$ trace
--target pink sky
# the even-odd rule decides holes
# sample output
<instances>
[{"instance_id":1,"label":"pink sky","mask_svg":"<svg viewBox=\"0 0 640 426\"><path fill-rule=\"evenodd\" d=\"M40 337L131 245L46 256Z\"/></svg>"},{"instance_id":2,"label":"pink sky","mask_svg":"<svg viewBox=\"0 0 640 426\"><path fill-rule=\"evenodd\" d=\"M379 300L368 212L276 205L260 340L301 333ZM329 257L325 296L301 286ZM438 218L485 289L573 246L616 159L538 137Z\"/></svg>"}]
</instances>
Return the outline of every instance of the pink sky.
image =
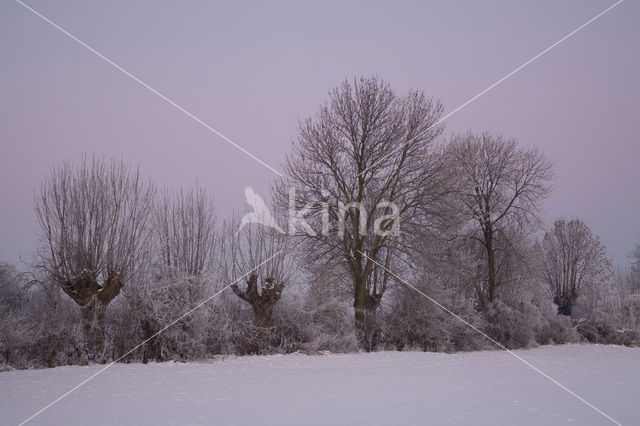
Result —
<instances>
[{"instance_id":1,"label":"pink sky","mask_svg":"<svg viewBox=\"0 0 640 426\"><path fill-rule=\"evenodd\" d=\"M346 78L377 73L401 91L416 87L442 100L449 112L611 5L611 1L404 2L324 2L307 6L295 2L221 5L210 2L32 1L28 4L277 169L296 134L297 121L316 112L330 88ZM66 158L77 159L85 152L120 156L140 165L144 174L169 187L189 186L197 182L215 195L220 216L243 207L243 188L249 184L264 196L276 175L46 23L19 4L10 1L0 4L0 171L0 260L28 259L36 250L35 224L31 202L33 191L51 167ZM523 145L537 145L557 164L556 190L545 204L548 220L559 216L583 218L602 238L617 263L626 263L625 255L640 239L640 142L636 133L640 101L640 8L636 2L626 1L446 121L447 133L469 130L498 132L518 138Z\"/></svg>"}]
</instances>

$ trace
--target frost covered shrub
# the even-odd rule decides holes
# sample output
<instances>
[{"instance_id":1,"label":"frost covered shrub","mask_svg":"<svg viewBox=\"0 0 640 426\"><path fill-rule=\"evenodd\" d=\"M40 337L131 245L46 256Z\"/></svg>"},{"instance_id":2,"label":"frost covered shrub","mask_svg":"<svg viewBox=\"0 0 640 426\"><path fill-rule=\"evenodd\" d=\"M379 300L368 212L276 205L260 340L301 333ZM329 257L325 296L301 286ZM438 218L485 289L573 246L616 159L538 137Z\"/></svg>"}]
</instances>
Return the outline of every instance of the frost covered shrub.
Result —
<instances>
[{"instance_id":1,"label":"frost covered shrub","mask_svg":"<svg viewBox=\"0 0 640 426\"><path fill-rule=\"evenodd\" d=\"M236 333L233 340L236 355L264 355L278 353L272 344L272 336L274 329L270 328L256 327L252 320L248 319L238 323L236 329Z\"/></svg>"},{"instance_id":2,"label":"frost covered shrub","mask_svg":"<svg viewBox=\"0 0 640 426\"><path fill-rule=\"evenodd\" d=\"M25 338L26 327L24 325L27 320L26 315L20 311L3 309L0 318L0 371L14 368L18 369L28 367L27 358L27 354L28 342Z\"/></svg>"},{"instance_id":3,"label":"frost covered shrub","mask_svg":"<svg viewBox=\"0 0 640 426\"><path fill-rule=\"evenodd\" d=\"M451 330L451 339L454 351L474 351L490 349L494 349L496 347L484 337L476 331L472 329L467 325L458 321L457 320ZM484 328L486 323L483 320L479 315L472 316L474 317L467 316L466 320L480 330Z\"/></svg>"},{"instance_id":4,"label":"frost covered shrub","mask_svg":"<svg viewBox=\"0 0 640 426\"><path fill-rule=\"evenodd\" d=\"M309 321L309 315L302 306L302 298L298 296L293 297L289 296L281 299L275 307L273 321L273 326L271 330L269 343L272 351L280 353L289 353L305 349L305 344L308 340L307 329Z\"/></svg>"},{"instance_id":5,"label":"frost covered shrub","mask_svg":"<svg viewBox=\"0 0 640 426\"><path fill-rule=\"evenodd\" d=\"M305 350L313 352L327 351L337 353L355 352L359 349L359 345L356 330L353 324L352 307L349 303L340 300L336 298L331 298L316 305L311 301L306 304L307 319L305 325L305 333L306 337Z\"/></svg>"},{"instance_id":6,"label":"frost covered shrub","mask_svg":"<svg viewBox=\"0 0 640 426\"><path fill-rule=\"evenodd\" d=\"M139 328L141 341L148 340L141 349L143 360L154 359L158 361L199 359L206 356L205 346L208 324L208 305L201 306L182 318L185 313L191 310L208 296L214 293L213 280L203 275L196 276L176 271L168 271L162 275L143 280L129 289L125 288L125 294L131 307L135 312L135 322ZM168 328L164 328L179 318L181 318Z\"/></svg>"},{"instance_id":7,"label":"frost covered shrub","mask_svg":"<svg viewBox=\"0 0 640 426\"><path fill-rule=\"evenodd\" d=\"M639 322L640 306L640 295L626 294L619 289L608 286L599 289L598 293L587 299L580 300L580 307L581 316L577 320L577 330L581 337L587 341L601 344L640 345L640 326Z\"/></svg>"},{"instance_id":8,"label":"frost covered shrub","mask_svg":"<svg viewBox=\"0 0 640 426\"><path fill-rule=\"evenodd\" d=\"M486 340L481 334L435 304L427 299L421 297L416 299L413 293L402 292L394 303L386 309L383 327L383 336L386 348L396 350L415 350L445 352L467 351L484 349L488 348ZM484 327L483 321L470 302L463 298L456 298L446 307L479 330ZM442 301L452 299L445 297L444 292L439 291L436 300Z\"/></svg>"},{"instance_id":9,"label":"frost covered shrub","mask_svg":"<svg viewBox=\"0 0 640 426\"><path fill-rule=\"evenodd\" d=\"M24 325L27 323L28 319L25 309L27 300L25 292L21 289L17 282L14 271L8 266L0 265L0 370L15 368L24 368L23 364L25 360L25 350L28 343L25 335L28 333L28 327Z\"/></svg>"},{"instance_id":10,"label":"frost covered shrub","mask_svg":"<svg viewBox=\"0 0 640 426\"><path fill-rule=\"evenodd\" d=\"M61 294L55 295L53 300L49 299L50 296L41 291L36 290L33 294L29 295L29 308L23 311L20 332L24 341L16 347L20 350L20 368L43 367L54 367L63 365L86 364L88 360L86 342L81 323L80 314L75 306Z\"/></svg>"},{"instance_id":11,"label":"frost covered shrub","mask_svg":"<svg viewBox=\"0 0 640 426\"><path fill-rule=\"evenodd\" d=\"M127 362L142 359L138 357L140 351L132 351L143 339L140 330L138 312L134 308L126 297L119 296L111 303L109 308L106 313L106 335L108 350L112 360L122 358L121 361Z\"/></svg>"},{"instance_id":12,"label":"frost covered shrub","mask_svg":"<svg viewBox=\"0 0 640 426\"><path fill-rule=\"evenodd\" d=\"M74 303L70 300L55 286L45 284L29 290L28 317L29 331L27 335L32 340L29 348L30 352L28 356L31 361L31 365L35 367L53 367L63 365L86 364L88 360L88 350L82 325L80 313Z\"/></svg>"},{"instance_id":13,"label":"frost covered shrub","mask_svg":"<svg viewBox=\"0 0 640 426\"><path fill-rule=\"evenodd\" d=\"M621 312L622 320L623 324L628 327L640 333L640 294L632 294L626 296L622 302Z\"/></svg>"},{"instance_id":14,"label":"frost covered shrub","mask_svg":"<svg viewBox=\"0 0 640 426\"><path fill-rule=\"evenodd\" d=\"M403 297L386 309L382 330L387 349L404 350L416 350L429 351L434 346L439 346L437 342L433 340L430 317L428 311L421 305L407 297Z\"/></svg>"},{"instance_id":15,"label":"frost covered shrub","mask_svg":"<svg viewBox=\"0 0 640 426\"><path fill-rule=\"evenodd\" d=\"M300 313L295 311L295 304L291 303L284 299L278 301L273 312L271 327L260 327L255 324L255 316L250 305L246 303L229 291L212 301L209 311L209 322L206 340L206 350L209 355L225 354L248 355L262 355L280 353L289 353L300 349L301 331L305 320L300 318Z\"/></svg>"},{"instance_id":16,"label":"frost covered shrub","mask_svg":"<svg viewBox=\"0 0 640 426\"><path fill-rule=\"evenodd\" d=\"M0 268L0 365L4 365L3 369L18 369L38 367L53 367L62 365L83 363L86 358L86 351L82 329L79 325L79 311L62 295L60 290L44 281L31 285L11 268L4 266Z\"/></svg>"},{"instance_id":17,"label":"frost covered shrub","mask_svg":"<svg viewBox=\"0 0 640 426\"><path fill-rule=\"evenodd\" d=\"M592 343L608 344L612 344L629 346L638 344L640 336L636 330L624 328L617 328L610 315L603 311L595 309L587 318L579 319L577 327L577 331L583 338Z\"/></svg>"},{"instance_id":18,"label":"frost covered shrub","mask_svg":"<svg viewBox=\"0 0 640 426\"><path fill-rule=\"evenodd\" d=\"M570 318L566 316L557 314L557 306L552 302L553 296L545 285L541 285L539 281L529 276L529 279L525 279L516 286L511 287L508 292L503 292L502 304L509 308L504 310L512 312L496 316L488 318L489 322L493 321L502 320L501 326L497 327L495 321L490 327L490 331L496 332L498 327L502 329L502 336L499 331L496 337L511 339L511 343L514 347L528 347L537 344L561 344L581 341ZM511 336L505 336L506 332Z\"/></svg>"},{"instance_id":19,"label":"frost covered shrub","mask_svg":"<svg viewBox=\"0 0 640 426\"><path fill-rule=\"evenodd\" d=\"M408 297L404 297L387 309L383 325L383 336L387 349L404 350L414 350L444 352L450 352L454 350L448 322L440 315L431 310L437 308L427 301L416 301Z\"/></svg>"},{"instance_id":20,"label":"frost covered shrub","mask_svg":"<svg viewBox=\"0 0 640 426\"><path fill-rule=\"evenodd\" d=\"M592 312L590 316L579 320L577 326L577 330L580 335L588 341L592 343L610 343L615 332L615 329L613 325L606 314L596 310Z\"/></svg>"},{"instance_id":21,"label":"frost covered shrub","mask_svg":"<svg viewBox=\"0 0 640 426\"><path fill-rule=\"evenodd\" d=\"M550 311L546 310L543 314L543 323L535 331L535 338L537 343L542 345L553 344L562 344L579 341L579 337L573 326L572 320L567 316L557 314L555 308Z\"/></svg>"},{"instance_id":22,"label":"frost covered shrub","mask_svg":"<svg viewBox=\"0 0 640 426\"><path fill-rule=\"evenodd\" d=\"M489 308L486 313L487 327L487 334L494 339L509 349L525 348L535 345L534 330L540 326L540 314L528 304L520 304L519 309L512 308L499 300L496 300Z\"/></svg>"},{"instance_id":23,"label":"frost covered shrub","mask_svg":"<svg viewBox=\"0 0 640 426\"><path fill-rule=\"evenodd\" d=\"M243 335L243 330L244 324L250 323L251 319L247 313L243 314L239 306L239 301L237 297L231 293L226 291L217 298L209 302L208 328L205 342L206 350L209 355L228 355L237 353L239 337Z\"/></svg>"},{"instance_id":24,"label":"frost covered shrub","mask_svg":"<svg viewBox=\"0 0 640 426\"><path fill-rule=\"evenodd\" d=\"M359 348L355 327L353 326L352 307L347 303L334 298L328 298L315 303L309 295L288 295L279 301L274 311L273 326L267 330L268 334L267 344L260 348L260 353L289 353L298 351L307 353L331 352L335 353L356 352Z\"/></svg>"},{"instance_id":25,"label":"frost covered shrub","mask_svg":"<svg viewBox=\"0 0 640 426\"><path fill-rule=\"evenodd\" d=\"M487 312L487 333L493 338L509 349L525 348L541 344L561 344L579 341L579 337L574 328L571 319L566 316L557 314L556 308L552 305L543 301L520 301L511 306L497 300Z\"/></svg>"}]
</instances>

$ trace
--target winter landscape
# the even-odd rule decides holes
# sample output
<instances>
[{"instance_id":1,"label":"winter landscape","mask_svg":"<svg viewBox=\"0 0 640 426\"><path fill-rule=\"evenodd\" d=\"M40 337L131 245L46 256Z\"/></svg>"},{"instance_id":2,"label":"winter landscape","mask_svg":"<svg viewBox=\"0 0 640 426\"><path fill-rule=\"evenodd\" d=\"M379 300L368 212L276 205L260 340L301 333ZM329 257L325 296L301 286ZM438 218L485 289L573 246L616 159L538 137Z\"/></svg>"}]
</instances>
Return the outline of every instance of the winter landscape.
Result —
<instances>
[{"instance_id":1,"label":"winter landscape","mask_svg":"<svg viewBox=\"0 0 640 426\"><path fill-rule=\"evenodd\" d=\"M492 424L640 424L640 205L637 122L640 106L639 5L604 1L372 2L214 4L207 2L53 2L14 0L0 6L0 96L0 424L86 425L91 424Z\"/></svg>"}]
</instances>

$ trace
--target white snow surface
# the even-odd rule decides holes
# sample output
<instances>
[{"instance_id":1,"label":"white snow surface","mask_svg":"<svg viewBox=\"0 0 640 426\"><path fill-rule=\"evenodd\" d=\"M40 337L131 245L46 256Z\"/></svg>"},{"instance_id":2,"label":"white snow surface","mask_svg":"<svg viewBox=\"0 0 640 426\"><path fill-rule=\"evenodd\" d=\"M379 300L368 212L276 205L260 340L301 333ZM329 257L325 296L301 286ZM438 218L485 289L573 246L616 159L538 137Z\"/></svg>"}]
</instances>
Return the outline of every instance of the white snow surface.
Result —
<instances>
[{"instance_id":1,"label":"white snow surface","mask_svg":"<svg viewBox=\"0 0 640 426\"><path fill-rule=\"evenodd\" d=\"M284 424L298 425L319 424L465 424L484 425L507 424L531 425L568 424L614 424L605 417L503 350L452 354L413 352L389 352L310 356L298 354L273 356L228 357L200 363L116 364L111 367L33 419L29 424L66 425L113 424ZM564 345L514 351L519 355L622 424L640 424L640 348L594 345ZM18 424L105 366L93 365L0 373L0 424Z\"/></svg>"}]
</instances>

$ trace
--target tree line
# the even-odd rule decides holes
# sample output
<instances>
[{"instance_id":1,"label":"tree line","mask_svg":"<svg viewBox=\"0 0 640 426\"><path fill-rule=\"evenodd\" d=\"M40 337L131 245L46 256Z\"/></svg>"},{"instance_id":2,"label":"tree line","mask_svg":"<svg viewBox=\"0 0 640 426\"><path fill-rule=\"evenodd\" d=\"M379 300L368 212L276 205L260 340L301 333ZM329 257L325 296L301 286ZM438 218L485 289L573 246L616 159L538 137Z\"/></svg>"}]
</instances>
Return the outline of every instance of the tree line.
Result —
<instances>
[{"instance_id":1,"label":"tree line","mask_svg":"<svg viewBox=\"0 0 640 426\"><path fill-rule=\"evenodd\" d=\"M558 219L547 226L539 209L551 190L554 176L553 164L536 148L521 147L515 139L494 134L470 132L444 137L443 105L417 89L401 96L378 77L362 77L336 86L318 112L300 123L297 138L285 160L283 177L272 184L273 216L286 225L279 229L253 224L242 227L239 213L218 223L213 197L200 187L171 191L157 186L124 160L85 156L78 164L67 161L51 170L34 196L34 210L41 231L36 263L20 273L7 264L0 268L0 363L17 368L93 362L206 358L219 354L377 350L381 349L455 351L488 348L493 344L416 292L424 293L509 348L584 340L603 343L637 344L640 334L640 244L632 252L632 269L616 273L601 241L581 219ZM304 219L296 226L286 212L304 212Z\"/></svg>"}]
</instances>

